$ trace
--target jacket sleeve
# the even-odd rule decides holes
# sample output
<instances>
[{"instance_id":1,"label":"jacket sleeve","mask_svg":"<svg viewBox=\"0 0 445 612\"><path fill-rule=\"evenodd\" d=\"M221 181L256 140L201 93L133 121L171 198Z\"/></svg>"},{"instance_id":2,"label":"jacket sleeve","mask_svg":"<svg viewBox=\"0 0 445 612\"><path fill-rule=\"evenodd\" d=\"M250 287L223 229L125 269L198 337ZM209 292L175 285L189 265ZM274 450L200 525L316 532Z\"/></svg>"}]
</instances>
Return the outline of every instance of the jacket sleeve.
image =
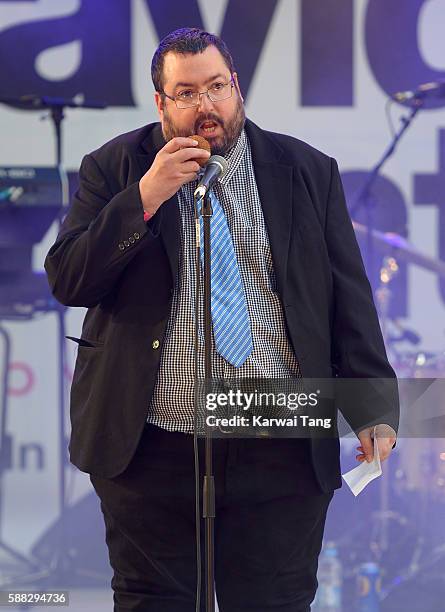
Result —
<instances>
[{"instance_id":1,"label":"jacket sleeve","mask_svg":"<svg viewBox=\"0 0 445 612\"><path fill-rule=\"evenodd\" d=\"M332 327L333 344L332 349L334 362L340 378L363 380L345 381L342 387L340 409L354 431L379 423L386 423L397 431L399 418L399 408L397 382L394 371L388 361L370 285L368 281L353 227L348 212L338 167L335 160L331 158L331 175L326 218L325 234L331 263L334 291L334 307Z\"/></svg>"},{"instance_id":2,"label":"jacket sleeve","mask_svg":"<svg viewBox=\"0 0 445 612\"><path fill-rule=\"evenodd\" d=\"M137 181L115 195L111 192L106 179L93 155L87 155L83 159L79 173L80 185L54 245L50 249L45 261L45 268L53 294L59 302L67 306L94 307L111 290L128 263L147 244L146 240L153 240L158 236L162 213L160 209L146 224L143 218L143 209Z\"/></svg>"}]
</instances>

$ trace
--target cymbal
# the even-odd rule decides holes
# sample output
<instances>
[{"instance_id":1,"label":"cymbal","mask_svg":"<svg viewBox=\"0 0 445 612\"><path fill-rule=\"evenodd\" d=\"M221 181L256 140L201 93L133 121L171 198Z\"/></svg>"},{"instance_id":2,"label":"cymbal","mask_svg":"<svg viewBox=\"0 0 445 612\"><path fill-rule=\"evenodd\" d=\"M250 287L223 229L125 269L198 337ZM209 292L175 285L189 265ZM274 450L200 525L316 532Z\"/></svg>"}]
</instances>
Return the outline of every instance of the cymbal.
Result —
<instances>
[{"instance_id":1,"label":"cymbal","mask_svg":"<svg viewBox=\"0 0 445 612\"><path fill-rule=\"evenodd\" d=\"M445 262L441 260L433 258L415 249L410 242L403 237L395 233L372 230L371 234L375 245L381 251L387 253L389 250L397 259L418 265L418 266L436 273L445 279ZM354 229L358 236L368 237L368 228L362 224L352 221Z\"/></svg>"}]
</instances>

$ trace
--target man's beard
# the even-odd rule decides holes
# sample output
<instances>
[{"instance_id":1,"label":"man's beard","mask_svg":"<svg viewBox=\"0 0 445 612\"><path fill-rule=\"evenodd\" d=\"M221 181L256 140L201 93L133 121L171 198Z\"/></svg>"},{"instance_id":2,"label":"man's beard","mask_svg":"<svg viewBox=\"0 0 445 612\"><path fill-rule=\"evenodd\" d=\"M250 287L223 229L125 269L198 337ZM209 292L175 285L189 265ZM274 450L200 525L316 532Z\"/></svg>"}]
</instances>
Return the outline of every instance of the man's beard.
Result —
<instances>
[{"instance_id":1,"label":"man's beard","mask_svg":"<svg viewBox=\"0 0 445 612\"><path fill-rule=\"evenodd\" d=\"M181 129L175 126L168 112L164 106L163 124L162 127L165 140L168 141L175 137L188 137L199 132L199 126L206 121L213 121L223 129L222 136L206 137L210 145L212 155L220 155L224 156L236 143L242 131L245 121L245 113L243 104L239 96L233 118L229 121L224 121L219 117L213 113L201 114L196 119L193 130Z\"/></svg>"}]
</instances>

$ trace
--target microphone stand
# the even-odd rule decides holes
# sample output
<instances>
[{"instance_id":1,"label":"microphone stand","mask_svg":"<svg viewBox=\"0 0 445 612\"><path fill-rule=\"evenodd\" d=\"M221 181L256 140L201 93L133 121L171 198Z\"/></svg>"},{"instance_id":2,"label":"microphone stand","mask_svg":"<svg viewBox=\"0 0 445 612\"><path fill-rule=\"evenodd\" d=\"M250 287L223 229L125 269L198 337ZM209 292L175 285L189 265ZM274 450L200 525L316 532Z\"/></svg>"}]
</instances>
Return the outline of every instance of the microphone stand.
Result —
<instances>
[{"instance_id":1,"label":"microphone stand","mask_svg":"<svg viewBox=\"0 0 445 612\"><path fill-rule=\"evenodd\" d=\"M195 390L198 383L197 375L198 371L197 362L199 302L200 242L199 217L198 204L202 201L201 213L203 218L204 248L204 391L207 395L212 376L211 353L212 346L211 341L212 326L211 315L211 259L210 222L213 212L209 196L207 192L203 198L195 195L195 217L197 237L196 244L196 279L195 338ZM203 517L205 521L205 545L206 553L205 557L206 579L206 612L215 612L214 559L214 530L215 508L215 488L213 470L213 451L211 435L206 427L205 442L205 472L203 486ZM198 407L197 397L195 392L195 436L197 435L196 428L197 419L196 414ZM199 593L197 595L199 611ZM198 566L198 573L202 570Z\"/></svg>"},{"instance_id":2,"label":"microphone stand","mask_svg":"<svg viewBox=\"0 0 445 612\"><path fill-rule=\"evenodd\" d=\"M5 581L0 577L0 588L21 584L35 585L46 584L53 588L49 580L54 580L56 584L65 584L67 574L76 573L80 575L89 575L75 566L75 561L70 557L68 552L62 551L65 533L67 505L66 484L66 470L68 463L65 428L66 408L66 390L65 375L67 360L65 341L66 331L66 307L58 304L53 309L57 315L58 329L58 350L59 362L58 366L59 450L59 459L58 482L59 488L58 519L60 526L56 548L48 565L39 559L31 559L26 563L34 572ZM70 99L31 95L26 95L19 98L10 98L0 97L0 102L16 107L22 110L47 110L54 126L56 163L59 171L62 188L62 204L61 211L58 221L59 231L61 226L63 216L69 207L69 183L68 176L63 163L63 132L62 127L65 116L64 111L65 107L76 108L105 109L106 105L100 102L78 101Z\"/></svg>"},{"instance_id":3,"label":"microphone stand","mask_svg":"<svg viewBox=\"0 0 445 612\"><path fill-rule=\"evenodd\" d=\"M353 219L361 207L365 208L367 217L366 256L367 269L368 275L372 282L374 271L374 256L373 233L374 227L373 204L371 191L372 187L376 180L382 167L393 154L399 141L412 122L417 113L424 106L424 101L420 98L416 98L411 109L410 114L406 117L402 117L402 127L394 134L393 139L381 158L371 171L364 183L353 200L350 210L350 215Z\"/></svg>"}]
</instances>

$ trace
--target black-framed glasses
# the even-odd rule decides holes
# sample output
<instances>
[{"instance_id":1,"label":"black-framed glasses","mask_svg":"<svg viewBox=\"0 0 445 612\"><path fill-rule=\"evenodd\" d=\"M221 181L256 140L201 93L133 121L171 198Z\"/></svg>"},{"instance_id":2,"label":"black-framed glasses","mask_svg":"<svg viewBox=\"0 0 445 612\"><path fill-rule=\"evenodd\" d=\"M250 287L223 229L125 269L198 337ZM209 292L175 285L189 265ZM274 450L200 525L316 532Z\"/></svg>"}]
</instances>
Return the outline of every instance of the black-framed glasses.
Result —
<instances>
[{"instance_id":1,"label":"black-framed glasses","mask_svg":"<svg viewBox=\"0 0 445 612\"><path fill-rule=\"evenodd\" d=\"M233 77L231 77L230 81L226 83L218 81L214 83L205 92L200 92L188 89L181 92L175 96L170 96L163 91L160 93L176 103L177 109L184 109L199 106L202 95L207 95L212 102L218 102L230 98L232 94L234 84Z\"/></svg>"}]
</instances>

